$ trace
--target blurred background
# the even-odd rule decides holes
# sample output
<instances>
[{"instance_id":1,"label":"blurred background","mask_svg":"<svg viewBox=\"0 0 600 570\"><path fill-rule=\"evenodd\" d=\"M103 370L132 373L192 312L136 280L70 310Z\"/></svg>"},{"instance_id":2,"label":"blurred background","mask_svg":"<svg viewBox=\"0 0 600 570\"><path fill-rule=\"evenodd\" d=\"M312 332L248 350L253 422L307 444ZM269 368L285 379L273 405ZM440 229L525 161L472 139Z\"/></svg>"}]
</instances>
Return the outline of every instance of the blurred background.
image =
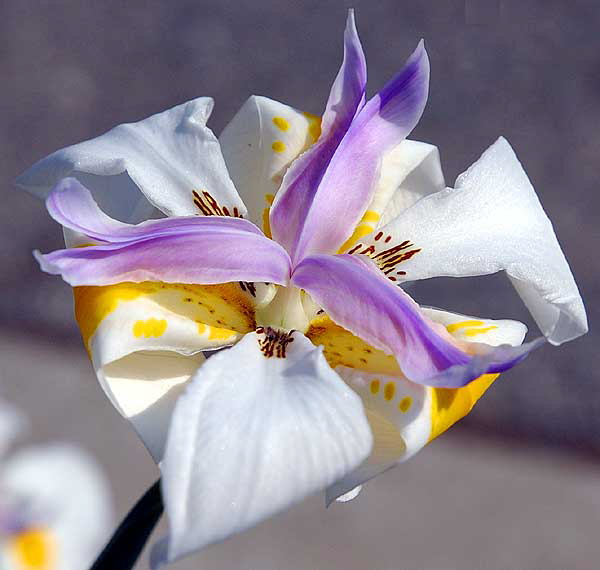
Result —
<instances>
[{"instance_id":1,"label":"blurred background","mask_svg":"<svg viewBox=\"0 0 600 570\"><path fill-rule=\"evenodd\" d=\"M369 65L369 88L372 95L401 65L421 37L425 38L432 68L430 96L425 115L411 137L438 145L448 185L500 134L508 138L526 169L553 223L586 302L592 330L587 336L561 348L544 347L497 382L467 419L406 464L372 482L354 502L325 509L318 496L244 535L212 547L175 568L440 570L597 568L600 553L600 394L597 320L600 283L598 278L600 134L600 4L594 0L465 0L430 2L423 0L288 1L261 0L83 1L1 0L0 5L0 189L0 380L6 397L31 414L34 440L66 439L80 443L98 458L111 480L120 516L157 476L156 468L127 424L114 411L98 387L73 321L70 289L58 278L42 274L31 256L31 249L53 250L61 246L61 233L38 201L13 189L12 180L36 160L59 148L97 135L119 123L135 121L199 95L212 95L217 102L210 124L217 134L251 93L265 95L319 115L341 59L345 9L353 6ZM469 314L522 320L536 329L503 275L474 279L443 279L418 284L410 291L419 302Z\"/></svg>"}]
</instances>

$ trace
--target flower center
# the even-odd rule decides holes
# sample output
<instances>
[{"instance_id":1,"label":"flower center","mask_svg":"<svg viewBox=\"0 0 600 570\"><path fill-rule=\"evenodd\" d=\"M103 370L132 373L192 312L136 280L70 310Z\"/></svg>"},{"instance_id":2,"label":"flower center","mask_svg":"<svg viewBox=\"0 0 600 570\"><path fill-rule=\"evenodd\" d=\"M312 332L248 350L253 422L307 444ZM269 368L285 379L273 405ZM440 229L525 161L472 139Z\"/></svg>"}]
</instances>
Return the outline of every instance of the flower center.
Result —
<instances>
[{"instance_id":1,"label":"flower center","mask_svg":"<svg viewBox=\"0 0 600 570\"><path fill-rule=\"evenodd\" d=\"M276 293L270 302L265 306L257 309L256 316L256 321L258 326L287 331L297 330L304 333L308 328L310 320L316 315L318 308L314 302L306 292L294 287L290 287L278 286Z\"/></svg>"}]
</instances>

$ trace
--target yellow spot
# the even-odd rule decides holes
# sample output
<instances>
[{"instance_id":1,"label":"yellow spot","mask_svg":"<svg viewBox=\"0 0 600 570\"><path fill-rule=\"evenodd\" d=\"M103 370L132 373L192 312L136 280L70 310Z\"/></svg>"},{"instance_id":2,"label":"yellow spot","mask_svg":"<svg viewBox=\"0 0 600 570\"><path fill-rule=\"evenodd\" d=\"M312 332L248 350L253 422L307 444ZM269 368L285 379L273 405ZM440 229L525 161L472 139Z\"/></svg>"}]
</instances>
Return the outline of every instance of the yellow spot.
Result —
<instances>
[{"instance_id":1,"label":"yellow spot","mask_svg":"<svg viewBox=\"0 0 600 570\"><path fill-rule=\"evenodd\" d=\"M376 379L374 380L372 380L370 384L370 390L372 394L376 394L379 392L380 386L380 380Z\"/></svg>"},{"instance_id":2,"label":"yellow spot","mask_svg":"<svg viewBox=\"0 0 600 570\"><path fill-rule=\"evenodd\" d=\"M472 337L477 335L482 334L494 329L497 329L498 327L494 325L486 327L477 329L468 329L464 331L465 336Z\"/></svg>"},{"instance_id":3,"label":"yellow spot","mask_svg":"<svg viewBox=\"0 0 600 570\"><path fill-rule=\"evenodd\" d=\"M236 331L231 330L223 328L219 328L206 325L203 323L198 323L198 334L204 335L208 330L208 336L209 340L227 340L236 336Z\"/></svg>"},{"instance_id":4,"label":"yellow spot","mask_svg":"<svg viewBox=\"0 0 600 570\"><path fill-rule=\"evenodd\" d=\"M323 353L328 362L333 368L340 365L375 374L381 374L389 376L398 376L402 374L394 357L383 352L371 346L347 330L333 322L327 315L320 315L311 321L305 335L316 345L323 345Z\"/></svg>"},{"instance_id":5,"label":"yellow spot","mask_svg":"<svg viewBox=\"0 0 600 570\"><path fill-rule=\"evenodd\" d=\"M273 119L273 123L282 131L288 131L290 127L290 123L284 118L280 117L274 117Z\"/></svg>"},{"instance_id":6,"label":"yellow spot","mask_svg":"<svg viewBox=\"0 0 600 570\"><path fill-rule=\"evenodd\" d=\"M279 141L274 141L271 146L273 151L279 153L280 153L284 152L286 148L285 143L282 143L284 142L277 140Z\"/></svg>"},{"instance_id":7,"label":"yellow spot","mask_svg":"<svg viewBox=\"0 0 600 570\"><path fill-rule=\"evenodd\" d=\"M449 333L452 333L463 328L480 326L486 324L482 321L476 320L468 320L464 321L455 323L447 325L446 328Z\"/></svg>"},{"instance_id":8,"label":"yellow spot","mask_svg":"<svg viewBox=\"0 0 600 570\"><path fill-rule=\"evenodd\" d=\"M405 413L409 410L412 405L412 398L410 397L404 397L399 403L398 407L401 412Z\"/></svg>"},{"instance_id":9,"label":"yellow spot","mask_svg":"<svg viewBox=\"0 0 600 570\"><path fill-rule=\"evenodd\" d=\"M266 194L265 199L269 206L263 209L263 217L262 215L263 223L263 230L266 237L270 238L272 237L271 232L269 214L270 216L270 207L274 200L274 194Z\"/></svg>"},{"instance_id":10,"label":"yellow spot","mask_svg":"<svg viewBox=\"0 0 600 570\"><path fill-rule=\"evenodd\" d=\"M339 249L337 253L342 253L348 250L358 242L363 237L372 232L376 224L380 218L380 214L373 210L367 210L359 223L356 227L353 233Z\"/></svg>"},{"instance_id":11,"label":"yellow spot","mask_svg":"<svg viewBox=\"0 0 600 570\"><path fill-rule=\"evenodd\" d=\"M167 328L167 321L163 319L150 318L144 321L142 320L137 320L133 326L133 333L136 338L139 338L143 336L146 338L155 337L157 338L163 335Z\"/></svg>"},{"instance_id":12,"label":"yellow spot","mask_svg":"<svg viewBox=\"0 0 600 570\"><path fill-rule=\"evenodd\" d=\"M310 113L304 112L303 115L308 119L309 125L308 130L313 142L316 142L319 138L321 134L321 119L317 116Z\"/></svg>"},{"instance_id":13,"label":"yellow spot","mask_svg":"<svg viewBox=\"0 0 600 570\"><path fill-rule=\"evenodd\" d=\"M387 401L391 401L394 398L396 387L394 382L389 382L385 385L384 392L384 397Z\"/></svg>"},{"instance_id":14,"label":"yellow spot","mask_svg":"<svg viewBox=\"0 0 600 570\"><path fill-rule=\"evenodd\" d=\"M162 309L217 328L225 328L241 333L247 333L256 328L253 303L240 289L237 283L230 283L215 285L197 285L151 282L134 283L126 282L105 286L82 286L74 288L75 314L86 348L90 349L90 341L100 324L123 303L132 302L142 297L156 303Z\"/></svg>"},{"instance_id":15,"label":"yellow spot","mask_svg":"<svg viewBox=\"0 0 600 570\"><path fill-rule=\"evenodd\" d=\"M17 563L13 566L19 570L50 570L55 567L56 546L52 536L45 530L33 528L20 533L14 536L10 543L10 549L13 559Z\"/></svg>"},{"instance_id":16,"label":"yellow spot","mask_svg":"<svg viewBox=\"0 0 600 570\"><path fill-rule=\"evenodd\" d=\"M478 400L491 385L500 374L484 374L473 381L469 384L461 388L452 389L448 388L430 388L432 396L431 411L432 415L431 422L431 429L429 441L440 435L455 423L470 412L473 407Z\"/></svg>"}]
</instances>

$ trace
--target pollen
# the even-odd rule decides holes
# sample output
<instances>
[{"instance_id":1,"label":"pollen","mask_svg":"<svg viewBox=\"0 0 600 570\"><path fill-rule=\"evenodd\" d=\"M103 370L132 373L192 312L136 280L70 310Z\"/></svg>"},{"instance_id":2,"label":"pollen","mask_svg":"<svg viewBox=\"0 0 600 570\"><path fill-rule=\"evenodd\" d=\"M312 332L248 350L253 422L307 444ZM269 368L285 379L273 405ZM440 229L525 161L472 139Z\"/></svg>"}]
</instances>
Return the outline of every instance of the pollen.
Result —
<instances>
[{"instance_id":1,"label":"pollen","mask_svg":"<svg viewBox=\"0 0 600 570\"><path fill-rule=\"evenodd\" d=\"M379 392L380 388L380 380L376 379L374 380L372 380L370 384L370 389L371 393L375 395L376 394Z\"/></svg>"},{"instance_id":2,"label":"pollen","mask_svg":"<svg viewBox=\"0 0 600 570\"><path fill-rule=\"evenodd\" d=\"M284 152L286 148L285 144L281 141L277 140L272 143L271 147L274 152L280 153Z\"/></svg>"},{"instance_id":3,"label":"pollen","mask_svg":"<svg viewBox=\"0 0 600 570\"><path fill-rule=\"evenodd\" d=\"M280 129L282 131L288 131L290 128L290 123L285 118L281 117L274 117L272 120L276 127Z\"/></svg>"},{"instance_id":4,"label":"pollen","mask_svg":"<svg viewBox=\"0 0 600 570\"><path fill-rule=\"evenodd\" d=\"M146 337L144 338L159 337L163 335L167 328L167 321L163 319L148 318L150 319L136 321L133 326L133 335L137 338Z\"/></svg>"},{"instance_id":5,"label":"pollen","mask_svg":"<svg viewBox=\"0 0 600 570\"><path fill-rule=\"evenodd\" d=\"M405 413L411 408L412 404L412 398L410 397L404 397L399 403L398 407L401 412Z\"/></svg>"}]
</instances>

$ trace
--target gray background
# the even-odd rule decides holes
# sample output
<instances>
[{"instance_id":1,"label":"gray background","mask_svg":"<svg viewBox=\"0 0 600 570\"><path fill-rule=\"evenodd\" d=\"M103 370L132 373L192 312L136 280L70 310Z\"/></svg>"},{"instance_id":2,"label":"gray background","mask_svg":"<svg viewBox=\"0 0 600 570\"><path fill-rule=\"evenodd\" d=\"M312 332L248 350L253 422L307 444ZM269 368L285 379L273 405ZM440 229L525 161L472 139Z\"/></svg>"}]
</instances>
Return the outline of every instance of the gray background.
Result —
<instances>
[{"instance_id":1,"label":"gray background","mask_svg":"<svg viewBox=\"0 0 600 570\"><path fill-rule=\"evenodd\" d=\"M594 568L598 559L600 415L598 336L594 329L600 292L597 265L600 237L598 207L600 96L600 4L594 1L367 1L343 2L237 1L4 1L0 3L0 189L0 377L8 396L32 414L33 439L64 438L78 441L96 453L112 480L120 514L157 474L140 445L104 399L87 364L72 319L70 289L57 278L41 274L31 256L31 249L53 250L61 245L60 233L39 202L12 189L12 179L37 159L63 146L95 136L119 123L134 121L199 95L212 95L217 102L210 125L218 133L249 94L263 94L319 115L341 58L341 43L346 7L355 6L358 27L368 59L371 94L397 70L421 37L425 38L432 69L430 99L422 120L411 137L439 145L448 184L502 133L517 151L553 223L585 299L592 330L586 337L561 348L544 347L498 381L468 419L410 463L378 480L353 504L324 511L316 498L244 536L205 551L195 562L205 568L373 568L377 569L532 568ZM418 284L411 292L421 302L476 315L517 318L531 324L521 303L501 275L477 279L439 280Z\"/></svg>"}]
</instances>

